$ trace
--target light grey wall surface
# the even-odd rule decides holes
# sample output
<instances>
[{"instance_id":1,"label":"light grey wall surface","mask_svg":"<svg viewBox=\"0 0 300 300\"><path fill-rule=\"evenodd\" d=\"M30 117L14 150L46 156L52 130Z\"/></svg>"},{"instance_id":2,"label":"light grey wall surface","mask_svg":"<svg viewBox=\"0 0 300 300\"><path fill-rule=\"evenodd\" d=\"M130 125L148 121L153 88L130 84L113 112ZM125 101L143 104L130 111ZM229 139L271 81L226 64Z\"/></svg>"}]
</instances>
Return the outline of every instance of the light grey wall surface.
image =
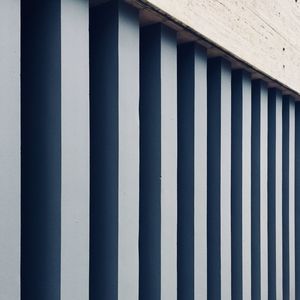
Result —
<instances>
[{"instance_id":1,"label":"light grey wall surface","mask_svg":"<svg viewBox=\"0 0 300 300\"><path fill-rule=\"evenodd\" d=\"M195 173L194 182L194 252L194 279L195 299L207 299L207 75L207 60L205 51L202 49L196 48L195 55L195 104L194 120L195 124L194 145L195 152L194 153L194 175Z\"/></svg>"},{"instance_id":2,"label":"light grey wall surface","mask_svg":"<svg viewBox=\"0 0 300 300\"><path fill-rule=\"evenodd\" d=\"M161 45L161 300L176 299L177 295L177 52L176 35L168 29L164 27L162 30Z\"/></svg>"},{"instance_id":3,"label":"light grey wall surface","mask_svg":"<svg viewBox=\"0 0 300 300\"><path fill-rule=\"evenodd\" d=\"M276 156L275 185L276 183L275 192L275 218L276 226L275 224L276 234L276 295L276 299L283 299L283 259L282 255L283 255L282 245L283 241L282 234L282 183L282 97L280 93L277 93L276 98Z\"/></svg>"},{"instance_id":4,"label":"light grey wall surface","mask_svg":"<svg viewBox=\"0 0 300 300\"><path fill-rule=\"evenodd\" d=\"M231 273L231 74L230 65L226 63L227 64L222 64L221 75L221 101L221 136L220 155L221 159L220 181L220 213L221 251L221 298L225 300L231 300L231 276L227 276Z\"/></svg>"},{"instance_id":5,"label":"light grey wall surface","mask_svg":"<svg viewBox=\"0 0 300 300\"><path fill-rule=\"evenodd\" d=\"M262 85L261 91L260 106L260 120L261 124L260 129L260 259L261 265L260 264L261 279L261 300L268 300L268 183L267 185L268 177L268 91L266 85Z\"/></svg>"},{"instance_id":6,"label":"light grey wall surface","mask_svg":"<svg viewBox=\"0 0 300 300\"><path fill-rule=\"evenodd\" d=\"M0 212L0 299L9 299L16 300L20 299L20 0L2 0L0 3L0 111Z\"/></svg>"},{"instance_id":7,"label":"light grey wall surface","mask_svg":"<svg viewBox=\"0 0 300 300\"><path fill-rule=\"evenodd\" d=\"M243 74L242 99L242 200L242 269L242 274L243 300L251 300L251 79L249 74Z\"/></svg>"},{"instance_id":8,"label":"light grey wall surface","mask_svg":"<svg viewBox=\"0 0 300 300\"><path fill-rule=\"evenodd\" d=\"M61 300L89 300L89 294L89 171L89 48L89 5L88 0L61 0L61 57L62 91L61 105L62 113L61 117L62 123L61 144L62 167L61 214Z\"/></svg>"},{"instance_id":9,"label":"light grey wall surface","mask_svg":"<svg viewBox=\"0 0 300 300\"><path fill-rule=\"evenodd\" d=\"M119 163L119 217L118 226L119 230L118 237L119 248L118 257L118 299L123 300L131 299L133 300L138 299L138 285L139 281L138 272L139 265L138 246L139 220L139 32L138 13L129 6L121 4L119 8L118 34L119 46L118 76L119 82L119 97L118 101L119 109Z\"/></svg>"},{"instance_id":10,"label":"light grey wall surface","mask_svg":"<svg viewBox=\"0 0 300 300\"><path fill-rule=\"evenodd\" d=\"M296 300L295 289L295 103L290 102L289 121L289 165L289 273L289 280L290 288L289 286L290 294L290 300Z\"/></svg>"}]
</instances>

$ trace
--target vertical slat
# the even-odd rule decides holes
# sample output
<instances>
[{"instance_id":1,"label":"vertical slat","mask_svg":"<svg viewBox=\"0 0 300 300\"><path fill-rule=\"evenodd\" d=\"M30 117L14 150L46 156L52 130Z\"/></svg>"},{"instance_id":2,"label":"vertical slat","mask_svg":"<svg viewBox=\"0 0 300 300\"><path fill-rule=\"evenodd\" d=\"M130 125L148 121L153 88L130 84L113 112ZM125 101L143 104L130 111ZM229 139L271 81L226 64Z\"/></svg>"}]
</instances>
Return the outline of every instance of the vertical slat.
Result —
<instances>
[{"instance_id":1,"label":"vertical slat","mask_svg":"<svg viewBox=\"0 0 300 300\"><path fill-rule=\"evenodd\" d=\"M275 216L276 224L276 295L277 299L283 299L283 233L282 218L283 214L282 209L282 97L280 93L277 93L276 100L276 206L275 210L276 218Z\"/></svg>"},{"instance_id":2,"label":"vertical slat","mask_svg":"<svg viewBox=\"0 0 300 300\"><path fill-rule=\"evenodd\" d=\"M195 106L194 119L195 123L194 146L195 155L194 166L194 190L195 194L194 213L194 237L195 241L194 248L195 253L194 260L194 291L195 299L207 299L207 61L206 54L203 49L197 48L195 59Z\"/></svg>"},{"instance_id":3,"label":"vertical slat","mask_svg":"<svg viewBox=\"0 0 300 300\"><path fill-rule=\"evenodd\" d=\"M265 84L261 82L260 113L260 256L260 269L261 295L261 299L264 300L268 299L268 232L268 92L267 88Z\"/></svg>"},{"instance_id":4,"label":"vertical slat","mask_svg":"<svg viewBox=\"0 0 300 300\"><path fill-rule=\"evenodd\" d=\"M124 4L120 4L119 9L119 22L118 26L119 36L119 75L118 79L119 85L119 171L119 216L118 239L119 251L118 286L119 300L138 299L138 243L139 221L139 25L138 12L132 8Z\"/></svg>"},{"instance_id":5,"label":"vertical slat","mask_svg":"<svg viewBox=\"0 0 300 300\"><path fill-rule=\"evenodd\" d=\"M206 169L207 109L206 76L207 72L206 61L206 51L193 43L189 43L179 46L178 54L178 299L188 300L201 299L206 299L207 292L206 281L207 264L206 237Z\"/></svg>"},{"instance_id":6,"label":"vertical slat","mask_svg":"<svg viewBox=\"0 0 300 300\"><path fill-rule=\"evenodd\" d=\"M252 299L257 300L263 299L268 300L268 220L267 181L267 146L268 124L268 97L266 84L260 80L255 80L252 84L252 124L251 147L251 220L251 243L252 253L251 257L252 267L252 277L251 281L252 289Z\"/></svg>"},{"instance_id":7,"label":"vertical slat","mask_svg":"<svg viewBox=\"0 0 300 300\"><path fill-rule=\"evenodd\" d=\"M290 160L289 156L290 152L289 150L290 142L290 96L283 96L282 117L282 206L283 246L283 299L290 299L289 292L290 292L289 275L289 237L289 212L289 197L290 189L289 191Z\"/></svg>"},{"instance_id":8,"label":"vertical slat","mask_svg":"<svg viewBox=\"0 0 300 300\"><path fill-rule=\"evenodd\" d=\"M242 70L238 70L233 73L232 80L232 171L232 187L231 192L232 234L232 299L251 299L251 164L250 166L251 158L251 83L250 76Z\"/></svg>"},{"instance_id":9,"label":"vertical slat","mask_svg":"<svg viewBox=\"0 0 300 300\"><path fill-rule=\"evenodd\" d=\"M295 293L295 287L296 289L295 282L295 101L291 97L290 101L289 110L289 163L289 215L289 292L290 300L296 300Z\"/></svg>"},{"instance_id":10,"label":"vertical slat","mask_svg":"<svg viewBox=\"0 0 300 300\"><path fill-rule=\"evenodd\" d=\"M20 213L21 209L20 194L20 144L21 140L20 135L20 1L3 0L0 4L0 47L1 51L0 60L0 138L1 142L0 151L0 254L0 299L12 299L16 300L20 299L20 240L21 236L20 229Z\"/></svg>"},{"instance_id":11,"label":"vertical slat","mask_svg":"<svg viewBox=\"0 0 300 300\"><path fill-rule=\"evenodd\" d=\"M295 277L296 275L295 281L295 285L296 299L298 300L300 297L300 103L296 101L295 108L295 255Z\"/></svg>"},{"instance_id":12,"label":"vertical slat","mask_svg":"<svg viewBox=\"0 0 300 300\"><path fill-rule=\"evenodd\" d=\"M217 58L209 61L208 74L208 163L207 169L208 171L208 197L207 201L208 217L208 284L208 299L231 299L231 276L227 276L231 273L231 169L231 72L229 63L222 59Z\"/></svg>"},{"instance_id":13,"label":"vertical slat","mask_svg":"<svg viewBox=\"0 0 300 300\"><path fill-rule=\"evenodd\" d=\"M61 1L57 0L43 2L32 0L23 0L21 10L21 119L21 135L22 151L21 174L21 236L21 287L22 299L42 300L60 300L60 275L61 239L60 225L61 209Z\"/></svg>"},{"instance_id":14,"label":"vertical slat","mask_svg":"<svg viewBox=\"0 0 300 300\"><path fill-rule=\"evenodd\" d=\"M279 91L275 89L271 89L269 92L269 115L268 154L268 215L269 261L269 294L272 299L274 298L282 299L282 289L283 285L282 276L282 97Z\"/></svg>"},{"instance_id":15,"label":"vertical slat","mask_svg":"<svg viewBox=\"0 0 300 300\"><path fill-rule=\"evenodd\" d=\"M90 266L90 299L138 299L138 221L139 199L139 127L138 118L139 84L139 37L138 14L134 9L123 3L111 2L103 5L92 7L90 13L90 39L91 111L91 226L90 245L91 249Z\"/></svg>"},{"instance_id":16,"label":"vertical slat","mask_svg":"<svg viewBox=\"0 0 300 300\"><path fill-rule=\"evenodd\" d=\"M62 101L61 105L62 113L62 177L61 214L61 300L76 299L89 300L89 57L88 18L89 6L87 1L61 0L61 22L62 82Z\"/></svg>"},{"instance_id":17,"label":"vertical slat","mask_svg":"<svg viewBox=\"0 0 300 300\"><path fill-rule=\"evenodd\" d=\"M143 28L141 36L141 98L140 107L141 129L141 150L140 220L140 299L177 299L177 293L177 83L177 56L176 35L161 24Z\"/></svg>"},{"instance_id":18,"label":"vertical slat","mask_svg":"<svg viewBox=\"0 0 300 300\"><path fill-rule=\"evenodd\" d=\"M139 294L140 300L160 300L161 274L161 203L161 183L160 179L161 175L161 112L160 51L161 29L158 25L154 27L146 27L141 29L140 50L140 152L140 221L139 244Z\"/></svg>"},{"instance_id":19,"label":"vertical slat","mask_svg":"<svg viewBox=\"0 0 300 300\"><path fill-rule=\"evenodd\" d=\"M248 300L252 299L251 290L251 79L248 73L245 73L243 79L243 125L242 123L243 129L242 147L243 155L242 153L243 171L242 177L243 179L243 186L242 190L243 196L243 206L242 211L243 221L242 223L243 233L243 298L244 300L248 299Z\"/></svg>"},{"instance_id":20,"label":"vertical slat","mask_svg":"<svg viewBox=\"0 0 300 300\"><path fill-rule=\"evenodd\" d=\"M167 28L163 28L161 38L161 131L161 299L177 299L177 47L176 34Z\"/></svg>"}]
</instances>

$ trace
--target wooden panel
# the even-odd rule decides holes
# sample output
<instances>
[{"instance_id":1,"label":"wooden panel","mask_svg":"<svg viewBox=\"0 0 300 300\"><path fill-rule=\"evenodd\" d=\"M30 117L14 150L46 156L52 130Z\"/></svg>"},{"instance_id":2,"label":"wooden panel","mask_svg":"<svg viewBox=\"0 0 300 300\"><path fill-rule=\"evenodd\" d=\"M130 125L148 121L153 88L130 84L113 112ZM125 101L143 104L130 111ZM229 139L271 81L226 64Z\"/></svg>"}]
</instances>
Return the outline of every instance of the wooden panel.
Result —
<instances>
[{"instance_id":1,"label":"wooden panel","mask_svg":"<svg viewBox=\"0 0 300 300\"><path fill-rule=\"evenodd\" d=\"M300 74L298 71L300 64L300 31L295 29L300 27L300 4L295 1L276 1L268 0L264 1L254 0L247 1L223 0L216 1L212 0L140 0L140 1L154 6L163 12L169 15L173 19L185 25L214 43L255 68L294 90L300 93Z\"/></svg>"}]
</instances>

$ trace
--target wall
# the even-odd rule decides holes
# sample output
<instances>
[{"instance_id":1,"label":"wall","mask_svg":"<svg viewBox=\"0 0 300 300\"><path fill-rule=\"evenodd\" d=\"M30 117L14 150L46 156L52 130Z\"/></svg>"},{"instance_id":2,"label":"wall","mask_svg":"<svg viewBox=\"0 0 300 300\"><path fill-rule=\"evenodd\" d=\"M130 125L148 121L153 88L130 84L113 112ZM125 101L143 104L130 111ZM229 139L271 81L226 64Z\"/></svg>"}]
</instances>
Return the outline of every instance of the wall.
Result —
<instances>
[{"instance_id":1,"label":"wall","mask_svg":"<svg viewBox=\"0 0 300 300\"><path fill-rule=\"evenodd\" d=\"M183 24L229 52L241 60L246 62L256 69L287 86L298 93L300 92L300 31L296 29L300 28L300 4L293 0L280 1L264 0L266 1L252 0L248 1L244 0L239 1L233 0L159 0L141 0L141 2L148 4L157 8L175 20Z\"/></svg>"}]
</instances>

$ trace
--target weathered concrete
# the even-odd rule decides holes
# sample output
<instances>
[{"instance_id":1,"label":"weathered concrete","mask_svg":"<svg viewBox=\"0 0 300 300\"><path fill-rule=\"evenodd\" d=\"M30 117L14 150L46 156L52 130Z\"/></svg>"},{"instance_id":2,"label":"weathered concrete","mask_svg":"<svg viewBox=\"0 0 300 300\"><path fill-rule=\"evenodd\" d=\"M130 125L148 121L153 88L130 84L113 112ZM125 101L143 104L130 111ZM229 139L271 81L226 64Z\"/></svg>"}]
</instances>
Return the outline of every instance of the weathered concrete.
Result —
<instances>
[{"instance_id":1,"label":"weathered concrete","mask_svg":"<svg viewBox=\"0 0 300 300\"><path fill-rule=\"evenodd\" d=\"M207 39L230 53L237 58L247 63L256 69L285 85L296 92L300 93L300 32L298 29L300 25L300 4L295 1L280 1L264 0L266 1L252 0L248 1L244 0L239 1L231 0L157 0L139 0L139 2L153 6L173 19L178 22L198 33Z\"/></svg>"}]
</instances>

